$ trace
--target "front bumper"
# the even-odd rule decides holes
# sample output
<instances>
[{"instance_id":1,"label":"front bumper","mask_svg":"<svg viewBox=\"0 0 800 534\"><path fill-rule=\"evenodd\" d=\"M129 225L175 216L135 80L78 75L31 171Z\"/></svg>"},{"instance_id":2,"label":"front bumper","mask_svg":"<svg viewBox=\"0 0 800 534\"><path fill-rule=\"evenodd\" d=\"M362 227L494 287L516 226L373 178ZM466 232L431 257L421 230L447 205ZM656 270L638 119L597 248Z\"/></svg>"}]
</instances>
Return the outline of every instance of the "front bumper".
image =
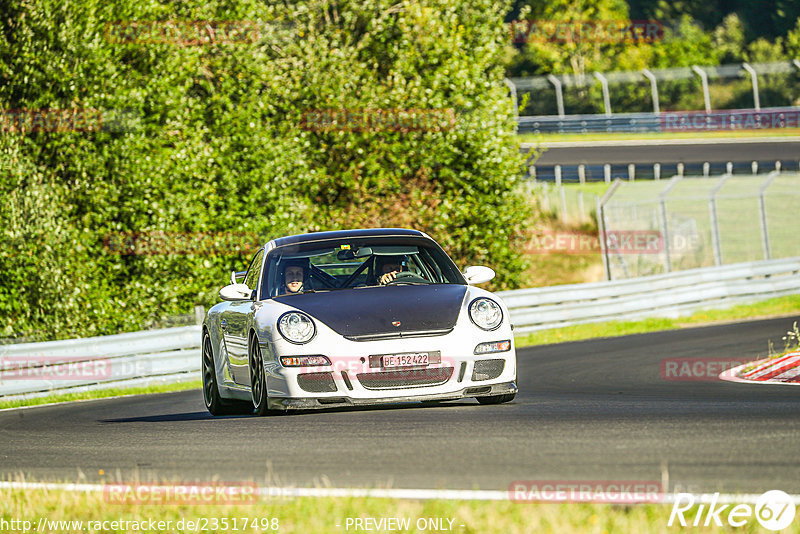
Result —
<instances>
[{"instance_id":1,"label":"front bumper","mask_svg":"<svg viewBox=\"0 0 800 534\"><path fill-rule=\"evenodd\" d=\"M502 383L470 386L454 392L414 395L407 395L391 397L357 398L346 396L308 398L292 398L270 397L268 401L268 409L282 411L293 410L306 410L389 404L426 401L446 401L517 393L518 389L515 381Z\"/></svg>"}]
</instances>

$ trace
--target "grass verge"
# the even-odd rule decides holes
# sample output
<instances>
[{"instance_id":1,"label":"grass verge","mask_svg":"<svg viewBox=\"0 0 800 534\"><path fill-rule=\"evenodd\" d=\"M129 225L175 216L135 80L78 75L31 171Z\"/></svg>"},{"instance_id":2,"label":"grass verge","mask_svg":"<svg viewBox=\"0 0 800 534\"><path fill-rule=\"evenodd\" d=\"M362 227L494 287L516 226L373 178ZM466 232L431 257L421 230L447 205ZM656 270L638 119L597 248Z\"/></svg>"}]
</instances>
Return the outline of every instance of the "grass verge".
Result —
<instances>
[{"instance_id":1,"label":"grass verge","mask_svg":"<svg viewBox=\"0 0 800 534\"><path fill-rule=\"evenodd\" d=\"M800 294L766 300L758 303L737 305L726 309L702 310L688 316L675 319L665 318L654 318L635 321L611 321L576 325L519 335L514 338L518 347L549 344L598 338L611 337L675 329L739 320L785 316L800 314Z\"/></svg>"},{"instance_id":2,"label":"grass verge","mask_svg":"<svg viewBox=\"0 0 800 534\"><path fill-rule=\"evenodd\" d=\"M573 284L599 281L605 278L599 254L571 254L549 253L547 254L530 254L527 258L529 265L526 275L529 287L538 287L554 285Z\"/></svg>"},{"instance_id":3,"label":"grass verge","mask_svg":"<svg viewBox=\"0 0 800 534\"><path fill-rule=\"evenodd\" d=\"M674 532L679 526L667 527L672 506L657 504L635 505L616 505L589 503L518 503L510 501L493 501L407 500L376 498L296 498L285 500L262 500L249 504L164 505L110 504L102 493L77 493L60 490L0 490L0 516L4 521L19 520L31 521L29 532L37 528L41 517L48 522L47 532L177 532L220 531L302 533L340 533L357 530L347 518L399 518L410 528L378 529L373 525L373 530L403 532L447 531L457 533L593 533L638 532L661 533ZM747 525L736 532L757 532L758 522L751 516ZM731 532L730 528L702 527L702 532ZM55 521L82 521L82 530L64 523L58 525ZM796 521L785 532L800 533L800 524ZM691 522L698 511L694 509L683 514ZM147 523L160 521L165 528L150 528ZM431 528L435 523L422 523L430 520L439 520L442 528ZM136 528L132 522L143 524L144 528Z\"/></svg>"},{"instance_id":4,"label":"grass verge","mask_svg":"<svg viewBox=\"0 0 800 534\"><path fill-rule=\"evenodd\" d=\"M199 389L203 386L199 379L184 382L127 388L112 388L100 390L58 394L26 399L6 400L0 400L0 409L14 408L24 406L32 406L53 403L114 397L121 396L170 392L194 389Z\"/></svg>"},{"instance_id":5,"label":"grass verge","mask_svg":"<svg viewBox=\"0 0 800 534\"><path fill-rule=\"evenodd\" d=\"M651 132L629 133L597 133L575 134L519 134L519 141L529 143L566 142L616 141L635 140L659 140L682 139L718 139L760 137L783 137L800 136L800 129L796 128L789 129L747 130L700 132Z\"/></svg>"}]
</instances>

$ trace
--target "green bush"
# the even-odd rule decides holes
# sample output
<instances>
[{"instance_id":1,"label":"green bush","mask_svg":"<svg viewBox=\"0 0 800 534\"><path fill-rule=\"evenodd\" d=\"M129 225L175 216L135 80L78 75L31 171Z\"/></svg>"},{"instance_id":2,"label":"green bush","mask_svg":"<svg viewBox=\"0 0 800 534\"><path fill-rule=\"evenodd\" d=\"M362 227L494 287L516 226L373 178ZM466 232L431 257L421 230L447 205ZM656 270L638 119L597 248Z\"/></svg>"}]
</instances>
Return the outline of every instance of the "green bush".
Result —
<instances>
[{"instance_id":1,"label":"green bush","mask_svg":"<svg viewBox=\"0 0 800 534\"><path fill-rule=\"evenodd\" d=\"M48 131L4 132L0 138L0 185L5 202L0 205L0 222L6 243L0 253L0 334L56 338L110 333L145 328L167 315L189 312L197 304L212 306L231 269L245 269L255 247L271 238L292 233L352 227L401 226L423 229L439 241L460 265L489 264L498 272L495 288L517 287L526 268L518 252L525 234L526 206L513 195L521 162L513 137L513 111L502 78L501 56L507 35L501 19L508 6L496 0L362 1L301 0L288 7L255 2L209 1L199 6L95 0L9 1L0 26L0 105L5 110L104 109L104 127L90 131ZM311 128L307 120L315 110L347 110L373 112L377 110L436 110L433 128L375 128L360 131ZM233 42L195 44L184 38L167 43L156 34L139 34L146 42L130 42L130 21L239 21L252 32ZM131 233L171 239L187 234L188 243L169 245L184 250L211 235L224 242L215 253L127 254L121 237ZM114 115L129 118L115 126Z\"/></svg>"}]
</instances>

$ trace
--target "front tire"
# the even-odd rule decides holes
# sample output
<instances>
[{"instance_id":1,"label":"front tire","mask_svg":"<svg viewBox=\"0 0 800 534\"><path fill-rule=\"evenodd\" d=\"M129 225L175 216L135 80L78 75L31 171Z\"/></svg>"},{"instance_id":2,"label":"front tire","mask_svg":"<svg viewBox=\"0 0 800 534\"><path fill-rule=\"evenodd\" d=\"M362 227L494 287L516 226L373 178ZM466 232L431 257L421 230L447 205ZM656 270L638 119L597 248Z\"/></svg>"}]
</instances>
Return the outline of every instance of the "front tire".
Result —
<instances>
[{"instance_id":1,"label":"front tire","mask_svg":"<svg viewBox=\"0 0 800 534\"><path fill-rule=\"evenodd\" d=\"M510 394L495 395L493 396L477 397L477 399L480 404L487 405L499 404L508 402L512 401L515 397L517 393L508 393Z\"/></svg>"},{"instance_id":2,"label":"front tire","mask_svg":"<svg viewBox=\"0 0 800 534\"><path fill-rule=\"evenodd\" d=\"M251 339L249 352L250 356L249 361L250 367L251 389L252 399L255 415L260 416L264 416L269 414L267 389L265 372L263 362L262 353L255 334Z\"/></svg>"},{"instance_id":3,"label":"front tire","mask_svg":"<svg viewBox=\"0 0 800 534\"><path fill-rule=\"evenodd\" d=\"M204 330L202 346L202 374L204 399L206 407L213 416L246 414L250 411L249 405L233 400L226 400L221 397L218 386L212 344L209 332Z\"/></svg>"}]
</instances>

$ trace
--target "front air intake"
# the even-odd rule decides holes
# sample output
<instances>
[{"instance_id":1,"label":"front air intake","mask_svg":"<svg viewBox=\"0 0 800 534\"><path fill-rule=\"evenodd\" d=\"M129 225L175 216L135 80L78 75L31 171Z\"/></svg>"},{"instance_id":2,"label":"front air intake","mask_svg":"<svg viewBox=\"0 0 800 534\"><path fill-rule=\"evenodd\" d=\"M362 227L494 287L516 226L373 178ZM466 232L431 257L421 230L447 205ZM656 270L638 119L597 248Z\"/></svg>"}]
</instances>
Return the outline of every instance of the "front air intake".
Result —
<instances>
[{"instance_id":1,"label":"front air intake","mask_svg":"<svg viewBox=\"0 0 800 534\"><path fill-rule=\"evenodd\" d=\"M454 372L454 367L442 367L440 368L414 369L381 372L361 373L356 375L358 380L364 388L373 390L386 389L392 389L404 387L417 387L439 385L448 381Z\"/></svg>"},{"instance_id":2,"label":"front air intake","mask_svg":"<svg viewBox=\"0 0 800 534\"><path fill-rule=\"evenodd\" d=\"M301 374L297 376L298 385L306 392L317 393L335 392L337 389L336 385L330 372L319 372L317 373L311 373Z\"/></svg>"},{"instance_id":3,"label":"front air intake","mask_svg":"<svg viewBox=\"0 0 800 534\"><path fill-rule=\"evenodd\" d=\"M501 375L504 369L505 364L505 360L501 359L491 359L487 360L479 360L475 362L472 377L472 381L480 381L494 379Z\"/></svg>"}]
</instances>

